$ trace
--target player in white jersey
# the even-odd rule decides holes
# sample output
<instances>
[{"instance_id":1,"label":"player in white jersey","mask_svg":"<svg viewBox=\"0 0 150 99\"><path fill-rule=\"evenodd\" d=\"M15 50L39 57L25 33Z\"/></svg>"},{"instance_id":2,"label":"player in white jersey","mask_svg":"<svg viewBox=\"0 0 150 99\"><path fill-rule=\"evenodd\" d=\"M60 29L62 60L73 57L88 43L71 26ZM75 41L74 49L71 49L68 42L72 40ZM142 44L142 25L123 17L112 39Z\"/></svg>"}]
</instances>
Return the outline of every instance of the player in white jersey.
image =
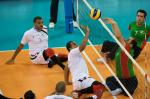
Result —
<instances>
[{"instance_id":1,"label":"player in white jersey","mask_svg":"<svg viewBox=\"0 0 150 99\"><path fill-rule=\"evenodd\" d=\"M64 94L66 90L66 87L65 82L61 81L57 83L55 88L55 92L53 93L51 94L53 95L47 96L43 99L74 99L72 98L64 95Z\"/></svg>"},{"instance_id":2,"label":"player in white jersey","mask_svg":"<svg viewBox=\"0 0 150 99\"><path fill-rule=\"evenodd\" d=\"M89 75L87 65L85 61L82 56L81 52L85 49L87 41L88 41L89 31L89 29L87 27L83 26L80 27L86 31L86 32L85 36L80 46L78 46L75 42L71 41L69 41L66 45L67 50L69 51L68 58L68 66L66 66L64 71L65 71L64 75L66 84L72 84L69 81L69 70L71 73L73 86L73 90L78 93L79 98L82 94L89 93L95 94L96 98L92 97L91 97L87 99L100 99L100 98L102 95L105 89L104 85L98 81L97 81L91 77Z\"/></svg>"},{"instance_id":3,"label":"player in white jersey","mask_svg":"<svg viewBox=\"0 0 150 99\"><path fill-rule=\"evenodd\" d=\"M67 55L63 54L60 54L56 55L53 49L49 48L48 47L48 36L47 29L44 25L43 27L43 22L41 17L37 16L38 17L35 17L33 21L34 23L34 27L25 32L20 44L16 50L14 54L11 59L7 61L7 64L11 64L15 62L14 61L19 52L21 51L24 46L24 45L28 43L29 48L29 52L31 61L35 64L48 64L48 67L52 67L54 64L58 64L63 70L65 66L62 63L62 62L67 61Z\"/></svg>"}]
</instances>

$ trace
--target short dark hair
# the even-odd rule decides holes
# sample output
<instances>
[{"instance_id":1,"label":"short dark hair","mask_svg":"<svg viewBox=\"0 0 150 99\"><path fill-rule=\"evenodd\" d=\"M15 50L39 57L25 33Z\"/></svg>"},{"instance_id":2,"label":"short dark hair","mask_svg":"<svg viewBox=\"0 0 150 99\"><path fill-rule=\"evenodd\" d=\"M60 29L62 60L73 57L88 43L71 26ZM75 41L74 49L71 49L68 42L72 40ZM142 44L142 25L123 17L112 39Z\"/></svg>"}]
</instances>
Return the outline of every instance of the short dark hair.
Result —
<instances>
[{"instance_id":1,"label":"short dark hair","mask_svg":"<svg viewBox=\"0 0 150 99\"><path fill-rule=\"evenodd\" d=\"M71 43L74 41L69 41L66 45L67 50L70 52Z\"/></svg>"},{"instance_id":2,"label":"short dark hair","mask_svg":"<svg viewBox=\"0 0 150 99\"><path fill-rule=\"evenodd\" d=\"M61 81L57 83L56 86L55 91L56 89L56 93L64 93L66 89L66 86L64 81Z\"/></svg>"},{"instance_id":3,"label":"short dark hair","mask_svg":"<svg viewBox=\"0 0 150 99\"><path fill-rule=\"evenodd\" d=\"M36 20L41 20L43 19L39 16L35 16L37 17L34 17L33 21L35 24Z\"/></svg>"},{"instance_id":4,"label":"short dark hair","mask_svg":"<svg viewBox=\"0 0 150 99\"><path fill-rule=\"evenodd\" d=\"M138 15L138 12L144 13L144 17L146 17L147 16L147 12L145 10L141 9L140 8L137 12Z\"/></svg>"},{"instance_id":5,"label":"short dark hair","mask_svg":"<svg viewBox=\"0 0 150 99\"><path fill-rule=\"evenodd\" d=\"M30 90L28 91L24 94L24 98L27 99L35 99L35 94Z\"/></svg>"}]
</instances>

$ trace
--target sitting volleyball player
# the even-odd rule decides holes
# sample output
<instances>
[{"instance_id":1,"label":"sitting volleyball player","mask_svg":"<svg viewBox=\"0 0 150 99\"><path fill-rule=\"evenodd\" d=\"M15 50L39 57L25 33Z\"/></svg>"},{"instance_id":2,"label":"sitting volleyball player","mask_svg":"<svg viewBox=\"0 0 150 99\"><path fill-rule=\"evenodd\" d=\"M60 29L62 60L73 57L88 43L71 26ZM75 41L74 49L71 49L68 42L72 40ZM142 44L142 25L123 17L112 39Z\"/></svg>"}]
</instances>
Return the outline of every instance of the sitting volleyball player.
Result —
<instances>
[{"instance_id":1,"label":"sitting volleyball player","mask_svg":"<svg viewBox=\"0 0 150 99\"><path fill-rule=\"evenodd\" d=\"M131 22L129 26L130 34L130 38L134 38L135 39L137 44L134 45L133 50L134 48L134 53L133 58L135 59L139 56L141 52L144 48L148 39L150 36L150 26L146 24L146 20L147 12L145 11L146 10L140 9L136 12L136 21L132 22L132 24ZM102 61L100 60L105 59L105 54L108 54L106 58L106 60L108 59L112 59L110 60L114 59L115 55L116 52L119 47L117 43L107 40L108 41L104 41L101 52L102 55L104 55L104 58L99 58L98 61Z\"/></svg>"},{"instance_id":2,"label":"sitting volleyball player","mask_svg":"<svg viewBox=\"0 0 150 99\"><path fill-rule=\"evenodd\" d=\"M85 93L91 94L89 93L94 94L92 97L88 97L88 99L100 99L105 89L105 86L103 84L89 76L87 65L85 61L82 56L82 54L81 52L86 48L86 44L88 40L89 33L89 29L86 27L82 26L80 27L86 31L86 32L85 36L80 46L78 46L75 42L71 41L69 41L66 45L67 50L69 51L68 58L68 66L66 66L64 72L64 76L66 84L72 84L69 81L69 71L71 72L72 78L73 88L74 92L72 93L76 94L74 93L79 94L76 96L80 96L75 99L78 99L82 94L87 94ZM75 97L73 95L74 99Z\"/></svg>"},{"instance_id":3,"label":"sitting volleyball player","mask_svg":"<svg viewBox=\"0 0 150 99\"><path fill-rule=\"evenodd\" d=\"M116 52L115 56L116 72L117 76L122 83L131 95L133 95L134 92L137 87L138 83L136 76L134 72L133 66L132 62L124 52L125 51L122 51L119 47L118 50ZM130 54L132 57L134 52L133 46L135 42L135 40L134 39L130 39L127 41L125 41L120 32L119 28L117 24L113 19L109 18L105 18L104 20L105 20L107 24L111 24L116 37L125 48ZM123 89L116 80L113 76L111 76L107 78L106 81L107 86L110 88L112 95L117 95L121 93L122 93L122 94L127 96L126 92Z\"/></svg>"},{"instance_id":4,"label":"sitting volleyball player","mask_svg":"<svg viewBox=\"0 0 150 99\"><path fill-rule=\"evenodd\" d=\"M52 67L54 64L58 64L63 70L65 66L62 63L62 62L67 61L67 55L63 54L60 54L56 55L53 49L49 48L48 47L48 37L47 28L43 26L43 22L41 17L37 16L38 17L35 17L33 21L34 23L34 27L27 31L25 33L20 44L16 50L14 54L11 59L7 61L7 64L11 64L15 62L14 61L19 52L20 52L26 43L28 43L29 48L29 52L31 61L35 64L48 64L48 67Z\"/></svg>"}]
</instances>

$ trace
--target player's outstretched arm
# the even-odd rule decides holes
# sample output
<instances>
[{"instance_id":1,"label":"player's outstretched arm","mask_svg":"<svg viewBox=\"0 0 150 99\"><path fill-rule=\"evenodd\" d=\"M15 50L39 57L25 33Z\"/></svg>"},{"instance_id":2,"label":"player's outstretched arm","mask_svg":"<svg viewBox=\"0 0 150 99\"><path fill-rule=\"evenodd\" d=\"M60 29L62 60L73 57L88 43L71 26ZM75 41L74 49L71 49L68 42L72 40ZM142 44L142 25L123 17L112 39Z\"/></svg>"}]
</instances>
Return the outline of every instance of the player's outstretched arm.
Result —
<instances>
[{"instance_id":1,"label":"player's outstretched arm","mask_svg":"<svg viewBox=\"0 0 150 99\"><path fill-rule=\"evenodd\" d=\"M65 66L64 73L64 78L66 85L71 85L73 83L69 82L69 70L68 66Z\"/></svg>"},{"instance_id":2,"label":"player's outstretched arm","mask_svg":"<svg viewBox=\"0 0 150 99\"><path fill-rule=\"evenodd\" d=\"M123 38L119 28L116 22L111 18L104 18L104 20L106 23L107 24L111 24L112 26L113 31L116 37L120 42L120 44L121 42L124 46L125 44L124 38Z\"/></svg>"},{"instance_id":3,"label":"player's outstretched arm","mask_svg":"<svg viewBox=\"0 0 150 99\"><path fill-rule=\"evenodd\" d=\"M22 45L21 43L15 51L12 57L11 56L11 60L10 58L6 63L7 64L13 64L16 57L22 49L24 47L23 43Z\"/></svg>"},{"instance_id":4,"label":"player's outstretched arm","mask_svg":"<svg viewBox=\"0 0 150 99\"><path fill-rule=\"evenodd\" d=\"M80 52L82 52L86 47L86 43L87 43L90 31L88 27L84 26L80 26L81 28L85 30L86 33L82 42L80 46L79 47Z\"/></svg>"}]
</instances>

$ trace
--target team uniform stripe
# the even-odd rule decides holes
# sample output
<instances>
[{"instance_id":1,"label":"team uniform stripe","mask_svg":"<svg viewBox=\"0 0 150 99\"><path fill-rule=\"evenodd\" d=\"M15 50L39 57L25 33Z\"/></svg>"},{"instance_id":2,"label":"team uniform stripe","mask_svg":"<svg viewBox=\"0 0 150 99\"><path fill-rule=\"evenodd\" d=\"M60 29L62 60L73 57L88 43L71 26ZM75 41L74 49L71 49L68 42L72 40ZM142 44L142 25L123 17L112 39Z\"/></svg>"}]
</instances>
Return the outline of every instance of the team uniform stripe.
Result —
<instances>
[{"instance_id":1,"label":"team uniform stripe","mask_svg":"<svg viewBox=\"0 0 150 99\"><path fill-rule=\"evenodd\" d=\"M129 78L130 74L129 76L128 64L128 60L129 60L127 55L122 51L121 52L121 57L120 55L121 59L120 61L121 61L122 70L122 74L123 78ZM126 46L126 50L129 51L130 49L130 47L128 46Z\"/></svg>"},{"instance_id":2,"label":"team uniform stripe","mask_svg":"<svg viewBox=\"0 0 150 99\"><path fill-rule=\"evenodd\" d=\"M116 73L117 73L117 76L118 78L122 78L122 72L121 72L121 63L120 63L120 51L118 51L118 53L116 53L116 58L115 59L116 59ZM120 50L120 49L119 49Z\"/></svg>"},{"instance_id":3,"label":"team uniform stripe","mask_svg":"<svg viewBox=\"0 0 150 99\"><path fill-rule=\"evenodd\" d=\"M150 38L150 31L149 31L146 37L146 40L143 41L141 47L142 50L146 44L146 41L147 43L149 36Z\"/></svg>"}]
</instances>

